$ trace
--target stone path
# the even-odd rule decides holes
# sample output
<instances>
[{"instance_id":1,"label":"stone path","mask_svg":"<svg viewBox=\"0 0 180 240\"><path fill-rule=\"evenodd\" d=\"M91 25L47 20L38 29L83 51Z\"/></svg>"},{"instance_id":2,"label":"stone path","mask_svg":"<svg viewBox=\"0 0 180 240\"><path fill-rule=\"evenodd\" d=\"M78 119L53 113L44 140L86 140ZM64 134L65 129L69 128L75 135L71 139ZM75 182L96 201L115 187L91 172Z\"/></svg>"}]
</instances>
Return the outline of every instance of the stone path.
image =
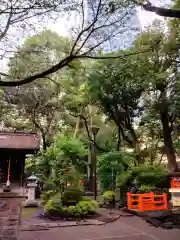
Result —
<instances>
[{"instance_id":1,"label":"stone path","mask_svg":"<svg viewBox=\"0 0 180 240\"><path fill-rule=\"evenodd\" d=\"M20 208L21 200L19 199L9 199L4 201L4 206L1 207L0 212L0 240L16 240L17 238L17 234L19 222Z\"/></svg>"},{"instance_id":2,"label":"stone path","mask_svg":"<svg viewBox=\"0 0 180 240\"><path fill-rule=\"evenodd\" d=\"M170 240L168 239L179 240L180 238L180 229L174 229L170 230L159 228L154 227L138 217L127 214L122 213L117 220L107 224L105 222L98 220L91 220L71 222L49 222L36 224L36 227L32 227L31 232L27 229L24 231L18 231L21 199L10 199L5 201L5 205L1 207L0 216L0 240L47 240L51 239L56 240L71 240L73 236L73 240ZM115 211L114 215L118 214ZM20 227L24 226L28 225L21 225ZM43 230L49 230L47 231L41 231Z\"/></svg>"},{"instance_id":3,"label":"stone path","mask_svg":"<svg viewBox=\"0 0 180 240\"><path fill-rule=\"evenodd\" d=\"M156 228L148 224L143 220L138 217L134 216L129 217L125 216L121 216L117 221L103 225L99 225L93 226L94 225L83 226L79 226L59 228L53 228L48 231L25 231L19 232L18 240L50 240L48 239L59 240L74 240L170 240L168 239L179 240L180 238L180 230L176 229L168 230L160 228Z\"/></svg>"},{"instance_id":4,"label":"stone path","mask_svg":"<svg viewBox=\"0 0 180 240\"><path fill-rule=\"evenodd\" d=\"M54 221L47 218L39 217L36 216L32 218L21 221L19 227L19 231L33 231L44 230L48 230L52 228L63 227L69 227L89 225L103 225L107 223L115 221L119 218L120 214L120 211L112 210L114 211L112 211L108 209L100 209L99 212L99 216L94 219L89 219L74 221L68 221L60 220L58 221L54 220Z\"/></svg>"}]
</instances>

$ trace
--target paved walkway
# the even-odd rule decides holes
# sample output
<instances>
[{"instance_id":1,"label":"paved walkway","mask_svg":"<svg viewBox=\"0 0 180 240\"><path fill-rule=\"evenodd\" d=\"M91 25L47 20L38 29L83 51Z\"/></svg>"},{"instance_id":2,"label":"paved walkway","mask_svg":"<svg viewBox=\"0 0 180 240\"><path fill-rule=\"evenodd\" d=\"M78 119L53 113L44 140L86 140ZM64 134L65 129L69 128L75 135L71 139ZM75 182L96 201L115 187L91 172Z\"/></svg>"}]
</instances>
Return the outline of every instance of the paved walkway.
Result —
<instances>
[{"instance_id":1,"label":"paved walkway","mask_svg":"<svg viewBox=\"0 0 180 240\"><path fill-rule=\"evenodd\" d=\"M1 206L0 215L0 240L16 240L17 238L17 232L19 223L19 219L20 209L21 200L15 199L7 199L9 200L5 200L3 205ZM3 199L1 202L3 203Z\"/></svg>"},{"instance_id":2,"label":"paved walkway","mask_svg":"<svg viewBox=\"0 0 180 240\"><path fill-rule=\"evenodd\" d=\"M28 232L28 231L23 232L19 232L18 240L50 240L48 239L57 240L115 240L169 240L171 239L176 240L180 240L180 230L178 229L167 230L153 227L148 224L143 220L135 216L131 217L122 217L118 220L114 222L99 226L80 226L70 227L56 228L49 230Z\"/></svg>"}]
</instances>

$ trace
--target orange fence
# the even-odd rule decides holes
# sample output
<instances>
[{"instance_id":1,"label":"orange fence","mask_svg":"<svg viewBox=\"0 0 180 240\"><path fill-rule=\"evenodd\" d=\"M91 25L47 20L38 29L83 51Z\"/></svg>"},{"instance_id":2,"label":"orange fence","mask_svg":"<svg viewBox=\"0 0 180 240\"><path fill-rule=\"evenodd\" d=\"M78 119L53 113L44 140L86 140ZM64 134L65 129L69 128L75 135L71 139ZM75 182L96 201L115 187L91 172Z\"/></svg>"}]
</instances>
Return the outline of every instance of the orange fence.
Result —
<instances>
[{"instance_id":1,"label":"orange fence","mask_svg":"<svg viewBox=\"0 0 180 240\"><path fill-rule=\"evenodd\" d=\"M167 194L157 195L156 195L152 192L153 193L136 194L132 194L128 192L127 195L128 210L137 210L142 212L145 211L163 210L167 210L168 209L167 202Z\"/></svg>"},{"instance_id":2,"label":"orange fence","mask_svg":"<svg viewBox=\"0 0 180 240\"><path fill-rule=\"evenodd\" d=\"M173 177L171 180L171 188L180 188L180 177Z\"/></svg>"}]
</instances>

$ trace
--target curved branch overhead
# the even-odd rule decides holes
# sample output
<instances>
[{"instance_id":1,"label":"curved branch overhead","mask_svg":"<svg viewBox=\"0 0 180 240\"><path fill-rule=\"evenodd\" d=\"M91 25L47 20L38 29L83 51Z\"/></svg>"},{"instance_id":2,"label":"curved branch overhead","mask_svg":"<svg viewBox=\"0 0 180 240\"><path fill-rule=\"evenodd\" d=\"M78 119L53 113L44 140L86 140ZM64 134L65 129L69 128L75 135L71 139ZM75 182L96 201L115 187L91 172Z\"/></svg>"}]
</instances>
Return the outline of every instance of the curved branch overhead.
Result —
<instances>
[{"instance_id":1,"label":"curved branch overhead","mask_svg":"<svg viewBox=\"0 0 180 240\"><path fill-rule=\"evenodd\" d=\"M44 78L51 74L52 74L58 71L66 66L74 60L77 59L103 59L109 59L122 58L138 54L147 52L151 50L151 48L140 51L132 52L126 54L114 55L108 56L110 55L104 56L96 56L86 55L88 56L81 54L83 55L71 55L65 58L55 65L44 71L27 77L23 79L15 81L9 80L11 81L4 81L0 79L0 86L5 87L10 87L19 86L30 83L38 79ZM9 78L11 78L12 77L8 75L0 72L0 76L5 76Z\"/></svg>"},{"instance_id":2,"label":"curved branch overhead","mask_svg":"<svg viewBox=\"0 0 180 240\"><path fill-rule=\"evenodd\" d=\"M153 12L160 16L167 17L176 18L180 18L180 11L179 9L175 9L165 8L155 6L150 3L146 3L148 4L137 4L139 5L145 10L151 12Z\"/></svg>"}]
</instances>

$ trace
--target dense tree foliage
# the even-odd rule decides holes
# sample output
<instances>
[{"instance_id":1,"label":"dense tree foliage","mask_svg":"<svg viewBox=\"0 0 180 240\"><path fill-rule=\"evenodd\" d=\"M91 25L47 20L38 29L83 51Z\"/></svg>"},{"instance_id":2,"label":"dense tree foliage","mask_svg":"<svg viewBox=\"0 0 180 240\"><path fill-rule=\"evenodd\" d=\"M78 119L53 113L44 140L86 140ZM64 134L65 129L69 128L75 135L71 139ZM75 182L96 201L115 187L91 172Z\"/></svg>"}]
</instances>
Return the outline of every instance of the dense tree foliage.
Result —
<instances>
[{"instance_id":1,"label":"dense tree foliage","mask_svg":"<svg viewBox=\"0 0 180 240\"><path fill-rule=\"evenodd\" d=\"M124 47L119 40L128 29L130 38L137 29L128 24L134 15L135 6L138 4L146 10L155 12L161 15L167 11L162 8L155 7L148 3L136 1L100 1L90 1L88 14L89 20L85 19L85 1L74 5L66 3L57 5L58 0L48 4L45 0L41 6L34 2L32 7L39 10L35 13L44 16L44 11L58 13L64 10L65 14L79 13L80 22L67 38L45 28L39 28L29 36L25 36L25 40L13 49L9 57L6 72L0 72L0 85L4 87L0 88L0 117L2 129L10 130L37 131L41 138L41 149L37 156L28 158L26 168L27 176L33 171L41 174L46 186L58 188L62 191L70 182L73 187L79 187L79 180L87 176L87 170L97 162L97 178L100 182L101 190L114 189L118 180L119 185L126 181L131 183L135 179L146 183L152 179L153 184L166 174L166 169L172 172L179 171L178 160L180 152L179 128L180 120L180 93L179 50L180 42L179 19L172 19L166 24L167 32L163 30L161 22L156 21L145 30L137 34L132 44ZM0 42L9 30L4 27L0 31ZM8 27L16 26L14 15ZM97 134L93 133L92 127L99 129ZM180 2L176 1L173 7L178 8ZM1 59L5 58L7 52L3 51ZM112 50L108 46L114 43ZM21 15L19 21L24 22ZM170 10L169 14L177 12ZM111 42L116 37L115 42Z\"/></svg>"}]
</instances>

